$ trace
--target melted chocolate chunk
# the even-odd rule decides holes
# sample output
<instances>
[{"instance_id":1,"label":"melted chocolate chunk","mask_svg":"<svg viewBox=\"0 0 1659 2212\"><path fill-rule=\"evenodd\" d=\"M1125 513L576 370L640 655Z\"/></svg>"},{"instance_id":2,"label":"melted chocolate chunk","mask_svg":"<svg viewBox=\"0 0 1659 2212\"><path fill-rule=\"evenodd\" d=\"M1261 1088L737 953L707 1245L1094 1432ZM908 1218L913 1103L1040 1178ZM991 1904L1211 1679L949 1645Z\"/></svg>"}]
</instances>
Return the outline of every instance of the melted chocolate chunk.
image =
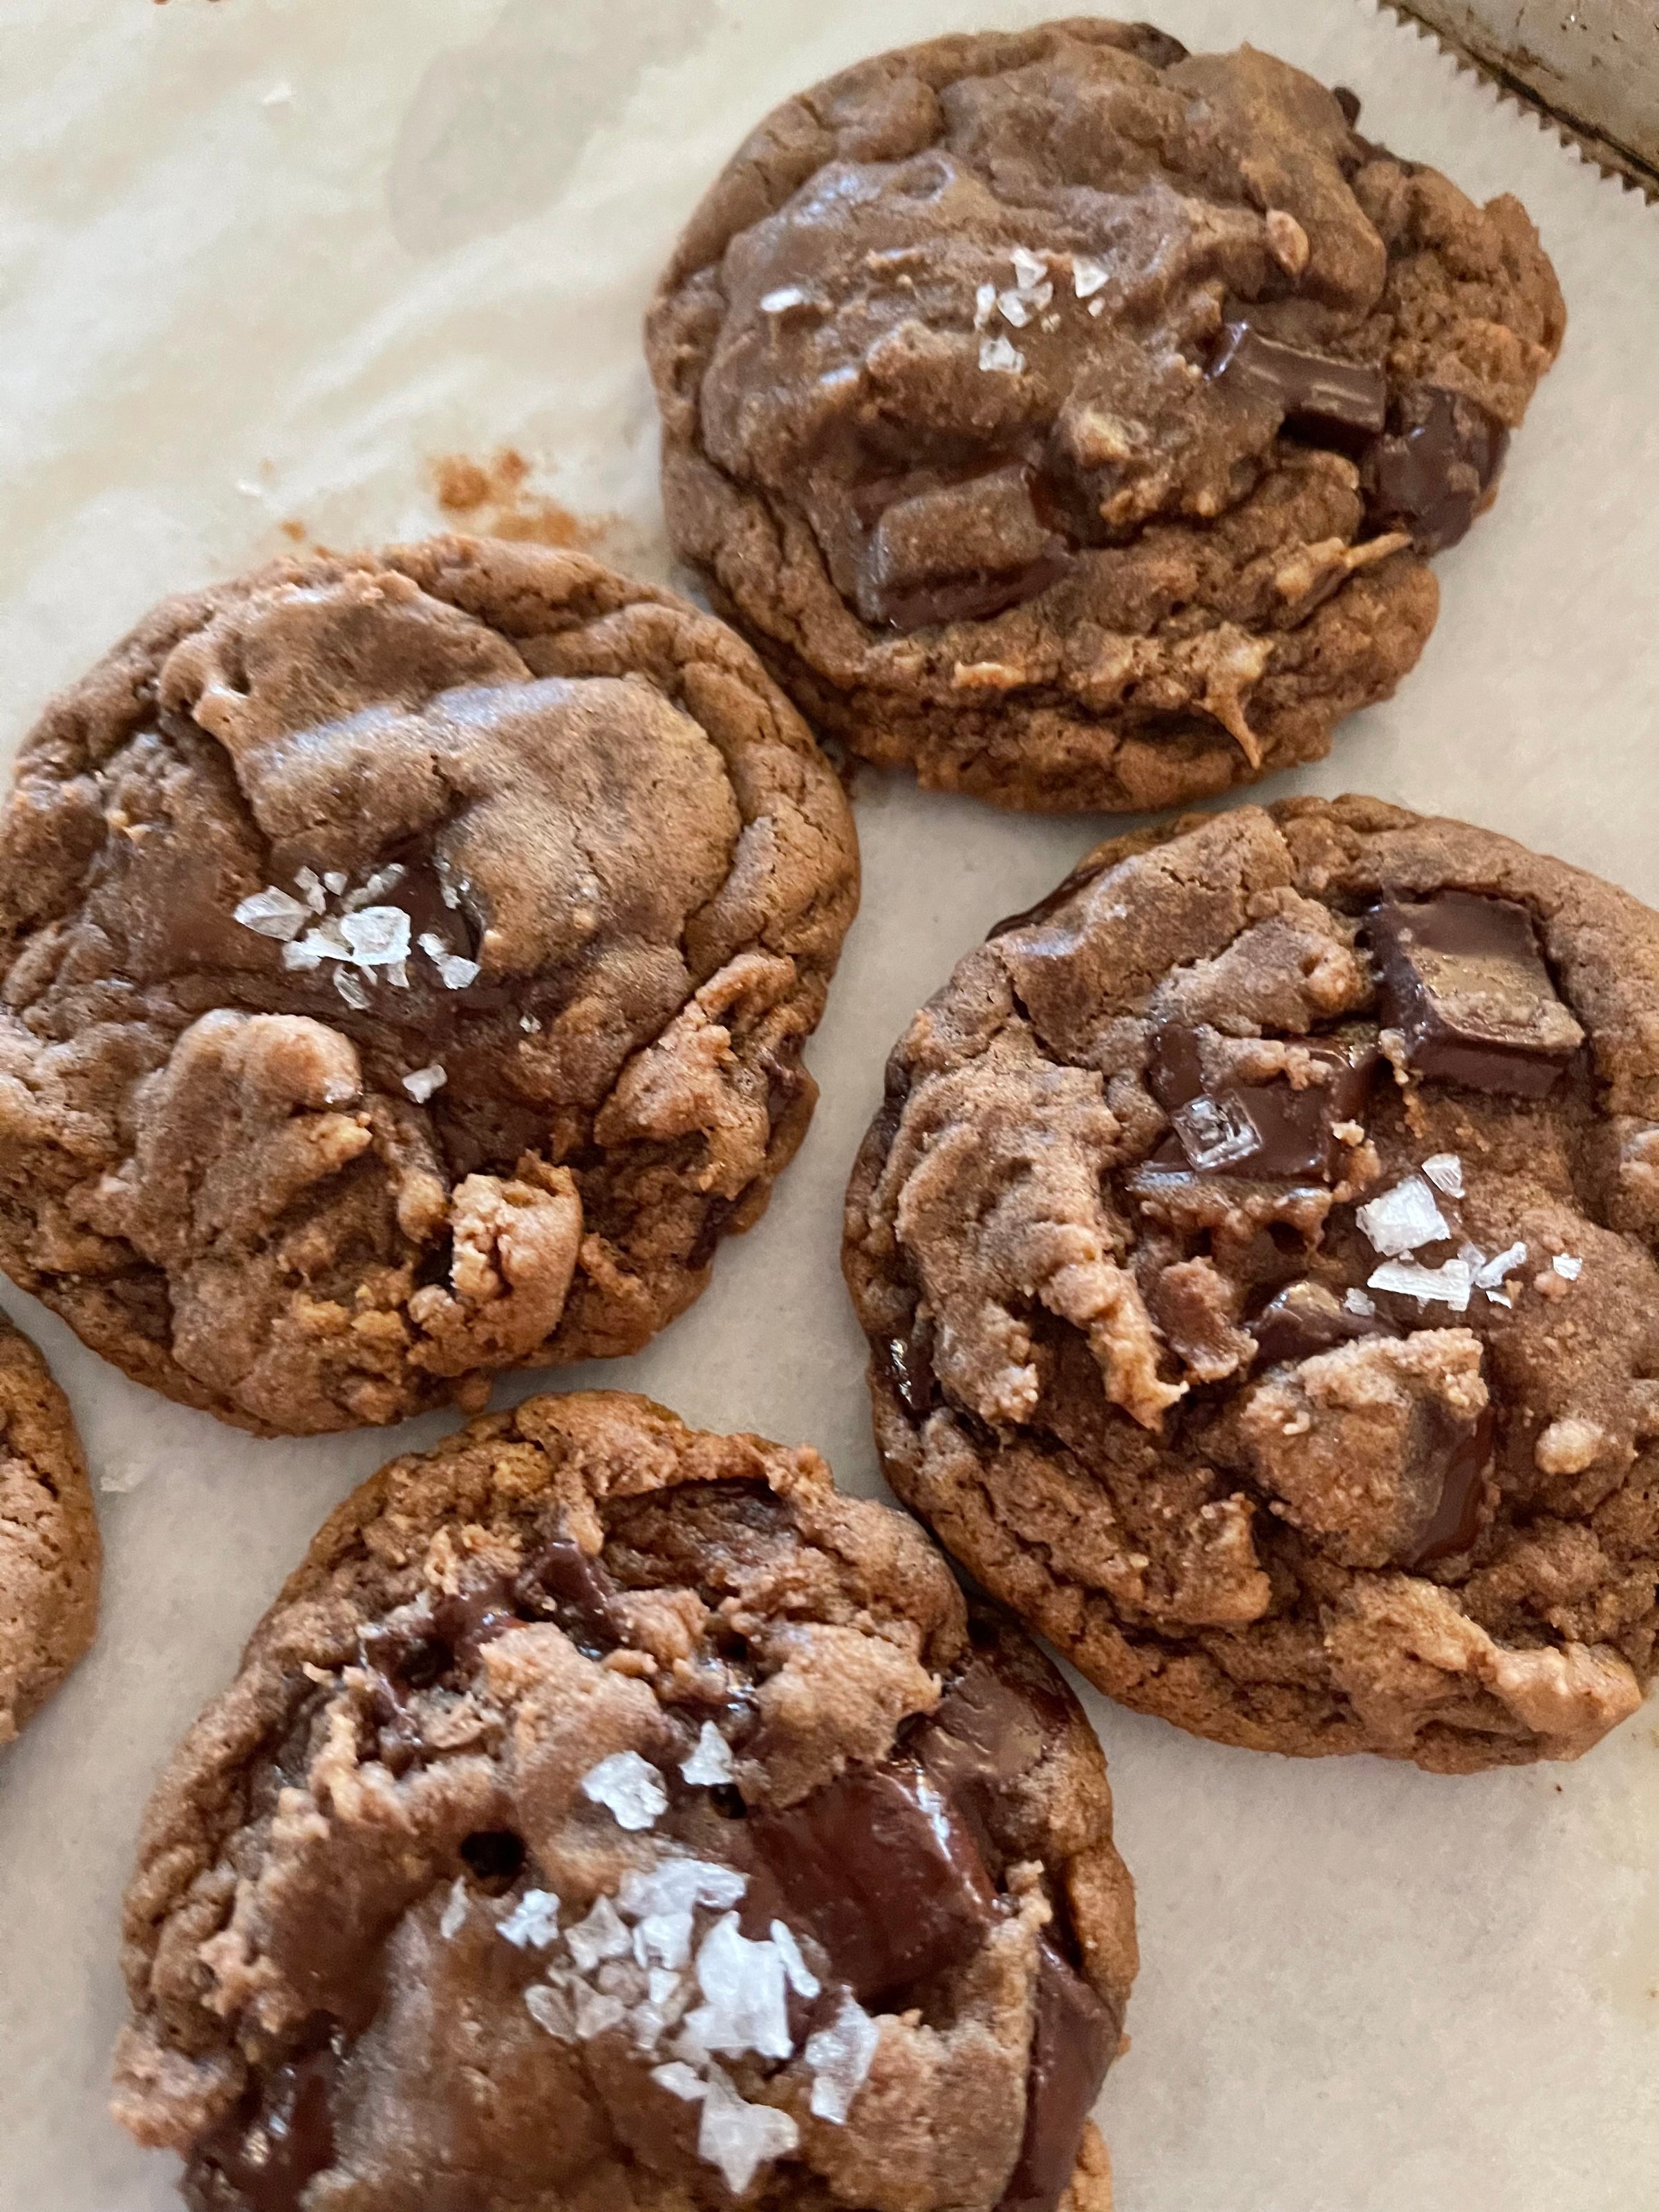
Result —
<instances>
[{"instance_id":1,"label":"melted chocolate chunk","mask_svg":"<svg viewBox=\"0 0 1659 2212\"><path fill-rule=\"evenodd\" d=\"M1330 423L1357 431L1381 433L1387 421L1387 380L1381 368L1310 351L1264 336L1245 320L1225 323L1221 345L1208 371L1211 382L1251 398L1263 398L1276 403L1287 423Z\"/></svg>"},{"instance_id":2,"label":"melted chocolate chunk","mask_svg":"<svg viewBox=\"0 0 1659 2212\"><path fill-rule=\"evenodd\" d=\"M1052 891L1030 908L1000 919L987 933L988 943L1010 932L1047 921L1078 893L1097 879L1104 867L1085 865L1073 871Z\"/></svg>"},{"instance_id":3,"label":"melted chocolate chunk","mask_svg":"<svg viewBox=\"0 0 1659 2212\"><path fill-rule=\"evenodd\" d=\"M1120 2043L1121 2024L1091 1988L1071 1967L1046 1936L1040 1942L1024 2136L1015 2170L999 2203L998 2212L1055 2212L1073 2175L1087 2118Z\"/></svg>"},{"instance_id":4,"label":"melted chocolate chunk","mask_svg":"<svg viewBox=\"0 0 1659 2212\"><path fill-rule=\"evenodd\" d=\"M1376 440L1366 459L1364 474L1372 515L1383 526L1408 530L1419 550L1430 555L1455 544L1466 534L1501 470L1509 443L1509 431L1475 401L1436 386L1420 386L1403 396L1386 434Z\"/></svg>"},{"instance_id":5,"label":"melted chocolate chunk","mask_svg":"<svg viewBox=\"0 0 1659 2212\"><path fill-rule=\"evenodd\" d=\"M953 1797L1000 1787L1027 1772L1041 1757L1049 1732L1031 1701L984 1659L975 1659L946 1690L936 1711L917 1738L916 1751L923 1766L945 1796Z\"/></svg>"},{"instance_id":6,"label":"melted chocolate chunk","mask_svg":"<svg viewBox=\"0 0 1659 2212\"><path fill-rule=\"evenodd\" d=\"M1148 23L1136 22L1123 27L1129 34L1125 42L1138 58L1158 69L1170 68L1188 58L1190 52L1179 40Z\"/></svg>"},{"instance_id":7,"label":"melted chocolate chunk","mask_svg":"<svg viewBox=\"0 0 1659 2212\"><path fill-rule=\"evenodd\" d=\"M1299 1361L1362 1337L1399 1334L1382 1316L1351 1312L1327 1288L1308 1279L1286 1285L1246 1327L1256 1341L1260 1358L1265 1364Z\"/></svg>"},{"instance_id":8,"label":"melted chocolate chunk","mask_svg":"<svg viewBox=\"0 0 1659 2212\"><path fill-rule=\"evenodd\" d=\"M995 1911L994 1891L972 1836L956 1809L921 1767L897 1761L885 1767L854 1769L787 1810L752 1814L750 1831L795 1915L823 1945L836 1973L864 2002L890 1996L951 1966L976 1949Z\"/></svg>"},{"instance_id":9,"label":"melted chocolate chunk","mask_svg":"<svg viewBox=\"0 0 1659 2212\"><path fill-rule=\"evenodd\" d=\"M1416 902L1387 898L1370 913L1365 927L1382 979L1383 1019L1404 1036L1409 1065L1419 1073L1478 1090L1524 1097L1547 1096L1583 1040L1583 1030L1558 994L1539 950L1534 922L1525 908L1506 900L1447 890Z\"/></svg>"},{"instance_id":10,"label":"melted chocolate chunk","mask_svg":"<svg viewBox=\"0 0 1659 2212\"><path fill-rule=\"evenodd\" d=\"M333 2162L336 2150L331 2101L344 2051L343 2038L329 2024L314 2031L326 2038L319 2045L273 2069L198 2146L181 2181L181 2193L192 2212L298 2212L306 2185Z\"/></svg>"},{"instance_id":11,"label":"melted chocolate chunk","mask_svg":"<svg viewBox=\"0 0 1659 2212\"><path fill-rule=\"evenodd\" d=\"M1170 1113L1178 1152L1165 1146L1154 1158L1158 1165L1185 1163L1195 1172L1273 1181L1338 1181L1347 1149L1334 1133L1337 1126L1355 1121L1363 1109L1378 1057L1374 1049L1312 1045L1310 1056L1331 1072L1327 1080L1297 1090L1286 1079L1263 1085L1232 1085L1214 1094L1206 1088L1198 1036L1191 1029L1172 1024L1157 1034L1148 1080L1154 1095Z\"/></svg>"},{"instance_id":12,"label":"melted chocolate chunk","mask_svg":"<svg viewBox=\"0 0 1659 2212\"><path fill-rule=\"evenodd\" d=\"M516 1593L520 1603L552 1617L578 1646L593 1656L616 1647L619 1636L616 1608L617 1589L599 1560L589 1556L569 1535L561 1534L544 1545L520 1577Z\"/></svg>"},{"instance_id":13,"label":"melted chocolate chunk","mask_svg":"<svg viewBox=\"0 0 1659 2212\"><path fill-rule=\"evenodd\" d=\"M1409 1571L1468 1550L1480 1534L1486 1478L1493 1458L1494 1423L1489 1406L1474 1423L1458 1423L1442 1408L1436 1408L1437 1432L1434 1446L1444 1457L1444 1470L1438 1503L1415 1540L1397 1563Z\"/></svg>"},{"instance_id":14,"label":"melted chocolate chunk","mask_svg":"<svg viewBox=\"0 0 1659 2212\"><path fill-rule=\"evenodd\" d=\"M901 476L869 478L854 488L852 504L866 532L858 562L857 608L865 622L906 631L960 621L985 620L1037 596L1070 571L1074 557L1072 547L1040 510L1036 471L1021 462L993 458L993 463L912 470Z\"/></svg>"},{"instance_id":15,"label":"melted chocolate chunk","mask_svg":"<svg viewBox=\"0 0 1659 2212\"><path fill-rule=\"evenodd\" d=\"M890 1338L882 1344L880 1358L908 1413L918 1422L927 1418L938 1400L937 1382L932 1358L933 1332L930 1323L918 1322L907 1335Z\"/></svg>"}]
</instances>

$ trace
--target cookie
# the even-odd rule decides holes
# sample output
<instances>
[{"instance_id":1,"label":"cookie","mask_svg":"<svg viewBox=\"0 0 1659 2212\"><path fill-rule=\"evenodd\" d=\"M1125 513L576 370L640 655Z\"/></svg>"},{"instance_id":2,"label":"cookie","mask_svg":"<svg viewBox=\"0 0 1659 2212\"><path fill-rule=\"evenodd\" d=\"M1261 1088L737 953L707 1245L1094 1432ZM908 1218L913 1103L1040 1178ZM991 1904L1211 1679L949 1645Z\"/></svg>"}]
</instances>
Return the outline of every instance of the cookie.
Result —
<instances>
[{"instance_id":1,"label":"cookie","mask_svg":"<svg viewBox=\"0 0 1659 2212\"><path fill-rule=\"evenodd\" d=\"M1132 1885L1114 1847L1104 1759L1070 1692L1002 1613L969 1612L946 1566L907 1517L838 1495L814 1452L695 1431L641 1397L540 1395L382 1470L336 1511L250 1642L236 1682L198 1721L151 1801L125 1910L125 1968L134 2014L118 2050L117 2114L141 2141L179 2150L195 2212L466 2212L486 2204L561 2212L857 2205L872 2212L1110 2212L1106 2153L1087 2116L1119 2037L1135 1959Z\"/></svg>"},{"instance_id":2,"label":"cookie","mask_svg":"<svg viewBox=\"0 0 1659 2212\"><path fill-rule=\"evenodd\" d=\"M1251 48L1200 57L1148 27L1080 18L1024 32L948 38L866 61L775 110L735 155L693 218L659 288L647 335L664 422L664 490L673 541L817 726L874 762L913 764L922 782L1018 808L1159 808L1324 755L1341 717L1389 694L1417 659L1437 611L1430 556L1460 538L1492 495L1508 439L1562 340L1565 314L1553 272L1522 206L1507 194L1480 209L1438 173L1370 143L1355 129L1358 102Z\"/></svg>"},{"instance_id":3,"label":"cookie","mask_svg":"<svg viewBox=\"0 0 1659 2212\"><path fill-rule=\"evenodd\" d=\"M1113 1697L1224 1742L1303 1755L1366 1750L1445 1771L1578 1755L1637 1708L1653 1674L1659 1607L1659 918L1622 891L1484 830L1350 797L1196 817L1100 848L1052 897L969 955L898 1047L848 1196L845 1270L870 1343L876 1431L890 1482L961 1559Z\"/></svg>"},{"instance_id":4,"label":"cookie","mask_svg":"<svg viewBox=\"0 0 1659 2212\"><path fill-rule=\"evenodd\" d=\"M476 1410L499 1370L635 1352L699 1295L720 1237L752 1224L805 1131L817 1091L800 1062L858 899L856 841L842 791L804 726L735 635L678 599L570 553L451 538L362 556L301 561L165 603L46 713L25 744L0 837L0 1263L100 1352L149 1386L256 1432L302 1433L392 1421L453 1399Z\"/></svg>"},{"instance_id":5,"label":"cookie","mask_svg":"<svg viewBox=\"0 0 1659 2212\"><path fill-rule=\"evenodd\" d=\"M83 1455L69 1405L35 1346L0 1314L0 1747L10 1741L89 1647L95 1633L101 1561L99 1529Z\"/></svg>"}]
</instances>

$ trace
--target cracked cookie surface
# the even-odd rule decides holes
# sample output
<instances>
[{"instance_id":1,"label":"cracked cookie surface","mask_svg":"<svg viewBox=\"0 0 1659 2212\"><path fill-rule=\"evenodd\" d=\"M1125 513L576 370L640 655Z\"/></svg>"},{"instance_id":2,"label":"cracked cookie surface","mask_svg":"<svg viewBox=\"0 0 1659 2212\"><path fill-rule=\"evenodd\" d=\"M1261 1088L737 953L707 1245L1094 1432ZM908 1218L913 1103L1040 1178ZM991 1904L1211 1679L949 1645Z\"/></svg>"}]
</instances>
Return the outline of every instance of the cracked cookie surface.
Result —
<instances>
[{"instance_id":1,"label":"cracked cookie surface","mask_svg":"<svg viewBox=\"0 0 1659 2212\"><path fill-rule=\"evenodd\" d=\"M1161 808L1327 752L1340 718L1390 693L1419 654L1438 605L1429 555L1462 535L1492 495L1507 440L1560 343L1565 319L1557 281L1523 208L1507 194L1479 208L1439 173L1370 143L1353 127L1359 103L1252 49L1201 57L1149 27L1082 18L1018 33L953 37L870 59L787 103L760 125L706 196L660 284L647 337L665 423L664 489L672 536L815 724L874 761L912 763L924 783L1023 808Z\"/></svg>"},{"instance_id":2,"label":"cracked cookie surface","mask_svg":"<svg viewBox=\"0 0 1659 2212\"><path fill-rule=\"evenodd\" d=\"M89 1647L95 1634L101 1562L100 1533L85 1462L69 1405L35 1346L0 1314L0 1747L11 1741Z\"/></svg>"},{"instance_id":3,"label":"cracked cookie surface","mask_svg":"<svg viewBox=\"0 0 1659 2212\"><path fill-rule=\"evenodd\" d=\"M1484 830L1351 797L1198 817L1102 846L1051 897L969 954L897 1048L848 1192L844 1267L867 1336L877 1436L890 1480L959 1559L1111 1695L1223 1741L1301 1754L1369 1750L1446 1771L1581 1753L1638 1707L1654 1672L1659 1557L1659 916L1608 884Z\"/></svg>"},{"instance_id":4,"label":"cracked cookie surface","mask_svg":"<svg viewBox=\"0 0 1659 2212\"><path fill-rule=\"evenodd\" d=\"M237 1680L198 1721L152 1799L126 1903L125 1966L134 2012L118 2050L117 2113L142 2141L179 2150L195 2212L711 2212L857 2204L874 2212L1110 2212L1107 2154L1087 2115L1113 2055L1136 1963L1132 1885L1111 1842L1111 1800L1100 1747L1061 1679L1000 1611L968 1608L945 1563L906 1516L839 1495L812 1451L694 1431L641 1397L540 1395L382 1470L337 1510L249 1644Z\"/></svg>"},{"instance_id":5,"label":"cracked cookie surface","mask_svg":"<svg viewBox=\"0 0 1659 2212\"><path fill-rule=\"evenodd\" d=\"M857 845L843 793L805 727L738 638L681 600L576 555L451 538L371 556L295 562L164 604L46 714L25 744L0 833L0 1262L106 1357L154 1388L255 1431L297 1433L392 1421L447 1400L481 1405L495 1371L635 1351L703 1288L719 1237L756 1220L809 1121L816 1088L800 1064L858 897Z\"/></svg>"}]
</instances>

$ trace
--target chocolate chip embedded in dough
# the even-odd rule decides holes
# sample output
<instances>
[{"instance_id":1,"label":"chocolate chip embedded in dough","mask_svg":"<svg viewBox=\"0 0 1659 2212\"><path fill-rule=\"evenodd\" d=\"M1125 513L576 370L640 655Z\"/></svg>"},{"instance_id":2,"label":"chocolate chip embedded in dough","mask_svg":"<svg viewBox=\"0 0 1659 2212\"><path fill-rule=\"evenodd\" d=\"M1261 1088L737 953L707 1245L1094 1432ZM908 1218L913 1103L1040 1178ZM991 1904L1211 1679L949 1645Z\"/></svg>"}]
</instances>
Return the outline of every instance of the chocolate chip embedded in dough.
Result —
<instances>
[{"instance_id":1,"label":"chocolate chip embedded in dough","mask_svg":"<svg viewBox=\"0 0 1659 2212\"><path fill-rule=\"evenodd\" d=\"M925 1419L937 1401L938 1389L932 1355L933 1333L930 1323L918 1321L908 1335L893 1336L884 1342L879 1356L907 1411L916 1421Z\"/></svg>"},{"instance_id":2,"label":"chocolate chip embedded in dough","mask_svg":"<svg viewBox=\"0 0 1659 2212\"><path fill-rule=\"evenodd\" d=\"M1260 1358L1264 1364L1295 1362L1367 1335L1398 1334L1381 1315L1357 1313L1341 1304L1326 1286L1306 1279L1291 1283L1279 1291L1246 1327L1255 1340Z\"/></svg>"},{"instance_id":3,"label":"chocolate chip embedded in dough","mask_svg":"<svg viewBox=\"0 0 1659 2212\"><path fill-rule=\"evenodd\" d=\"M1559 995L1539 950L1534 923L1526 908L1505 900L1447 889L1422 902L1386 898L1367 916L1366 933L1381 974L1384 1021L1402 1034L1410 1066L1419 1073L1485 1091L1528 1097L1547 1097L1583 1041L1583 1030Z\"/></svg>"},{"instance_id":4,"label":"chocolate chip embedded in dough","mask_svg":"<svg viewBox=\"0 0 1659 2212\"><path fill-rule=\"evenodd\" d=\"M525 1602L549 1605L555 1620L580 1645L591 1650L610 1649L618 1640L615 1609L616 1589L599 1560L590 1556L567 1534L550 1540L534 1557L519 1580L519 1594Z\"/></svg>"},{"instance_id":5,"label":"chocolate chip embedded in dough","mask_svg":"<svg viewBox=\"0 0 1659 2212\"><path fill-rule=\"evenodd\" d=\"M1041 1941L1028 2080L1024 2136L1017 2165L996 2212L1056 2212L1076 2165L1085 2122L1120 2043L1120 2024L1046 1936Z\"/></svg>"},{"instance_id":6,"label":"chocolate chip embedded in dough","mask_svg":"<svg viewBox=\"0 0 1659 2212\"><path fill-rule=\"evenodd\" d=\"M1276 403L1286 422L1326 423L1370 433L1382 432L1387 418L1387 380L1381 368L1297 347L1267 337L1246 321L1231 321L1224 325L1223 341L1208 372L1211 383L1251 398L1264 398Z\"/></svg>"},{"instance_id":7,"label":"chocolate chip embedded in dough","mask_svg":"<svg viewBox=\"0 0 1659 2212\"><path fill-rule=\"evenodd\" d=\"M272 2069L259 2090L245 2098L221 2125L203 2140L185 2170L181 2187L187 2203L210 2212L233 2206L235 2212L298 2212L307 2185L335 2160L335 2140L331 2099L341 2066L337 2037L301 2057Z\"/></svg>"},{"instance_id":8,"label":"chocolate chip embedded in dough","mask_svg":"<svg viewBox=\"0 0 1659 2212\"><path fill-rule=\"evenodd\" d=\"M1197 1033L1173 1024L1158 1032L1148 1079L1154 1095L1170 1113L1179 1150L1194 1171L1276 1181L1337 1181L1346 1149L1334 1130L1357 1118L1365 1100L1378 1056L1370 1048L1310 1045L1309 1058L1328 1071L1328 1079L1296 1089L1288 1079L1261 1085L1229 1085L1212 1093L1206 1085Z\"/></svg>"},{"instance_id":9,"label":"chocolate chip embedded in dough","mask_svg":"<svg viewBox=\"0 0 1659 2212\"><path fill-rule=\"evenodd\" d=\"M1439 1501L1420 1531L1401 1555L1398 1564L1412 1571L1469 1550L1480 1534L1486 1477L1493 1462L1494 1425L1489 1406L1473 1425L1447 1420L1442 1441L1444 1465Z\"/></svg>"},{"instance_id":10,"label":"chocolate chip embedded in dough","mask_svg":"<svg viewBox=\"0 0 1659 2212\"><path fill-rule=\"evenodd\" d=\"M866 621L907 631L963 620L983 620L1036 596L1068 571L1074 557L1067 543L1041 520L1033 499L1030 470L1014 464L972 476L902 480L898 495L881 508L862 550L858 576L858 610Z\"/></svg>"},{"instance_id":11,"label":"chocolate chip embedded in dough","mask_svg":"<svg viewBox=\"0 0 1659 2212\"><path fill-rule=\"evenodd\" d=\"M864 2001L897 1992L945 1969L976 1948L994 1916L995 1894L968 1826L933 1780L918 1766L900 1763L880 1768L855 1768L786 1810L756 1814L749 1823L756 1842L791 1907L823 1945L835 1970Z\"/></svg>"},{"instance_id":12,"label":"chocolate chip embedded in dough","mask_svg":"<svg viewBox=\"0 0 1659 2212\"><path fill-rule=\"evenodd\" d=\"M1407 394L1395 410L1394 425L1373 445L1364 465L1370 510L1379 526L1408 529L1419 550L1430 555L1457 543L1468 532L1501 471L1510 441L1507 428L1475 401L1439 387L1424 386Z\"/></svg>"}]
</instances>

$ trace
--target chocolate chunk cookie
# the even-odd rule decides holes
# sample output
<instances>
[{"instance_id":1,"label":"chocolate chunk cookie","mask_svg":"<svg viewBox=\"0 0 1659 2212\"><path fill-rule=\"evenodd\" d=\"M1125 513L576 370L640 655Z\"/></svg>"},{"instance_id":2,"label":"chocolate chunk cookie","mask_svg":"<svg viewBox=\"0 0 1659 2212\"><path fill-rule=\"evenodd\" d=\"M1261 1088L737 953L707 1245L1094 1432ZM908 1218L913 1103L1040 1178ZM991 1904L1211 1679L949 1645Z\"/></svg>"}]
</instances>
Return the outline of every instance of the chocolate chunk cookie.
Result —
<instances>
[{"instance_id":1,"label":"chocolate chunk cookie","mask_svg":"<svg viewBox=\"0 0 1659 2212\"><path fill-rule=\"evenodd\" d=\"M9 1742L90 1646L95 1632L101 1560L100 1535L83 1455L67 1401L33 1344L0 1314L0 1746Z\"/></svg>"},{"instance_id":2,"label":"chocolate chunk cookie","mask_svg":"<svg viewBox=\"0 0 1659 2212\"><path fill-rule=\"evenodd\" d=\"M251 1430L299 1433L390 1421L452 1399L476 1408L497 1370L634 1352L696 1297L721 1235L750 1225L805 1133L817 1091L800 1063L857 901L856 841L842 792L805 727L735 635L681 601L575 555L447 538L374 556L299 562L166 603L48 711L25 745L0 839L0 1264L142 1382Z\"/></svg>"},{"instance_id":3,"label":"chocolate chunk cookie","mask_svg":"<svg viewBox=\"0 0 1659 2212\"><path fill-rule=\"evenodd\" d=\"M1020 33L949 38L865 62L776 110L736 155L687 228L650 314L647 345L665 419L665 494L673 538L811 718L871 760L913 763L922 781L1018 808L1158 808L1325 754L1341 716L1389 695L1420 653L1438 604L1427 556L1457 540L1492 496L1508 437L1561 343L1565 311L1527 213L1508 195L1480 209L1441 175L1370 143L1354 128L1359 104L1255 50L1198 57L1149 27L1083 18Z\"/></svg>"},{"instance_id":4,"label":"chocolate chunk cookie","mask_svg":"<svg viewBox=\"0 0 1659 2212\"><path fill-rule=\"evenodd\" d=\"M845 1269L868 1336L877 1437L891 1483L963 1560L1114 1697L1224 1742L1302 1754L1368 1750L1445 1771L1579 1754L1636 1709L1655 1670L1659 1548L1659 918L1623 892L1486 831L1351 797L1200 817L1101 847L1053 896L966 957L898 1048L848 1193Z\"/></svg>"},{"instance_id":5,"label":"chocolate chunk cookie","mask_svg":"<svg viewBox=\"0 0 1659 2212\"><path fill-rule=\"evenodd\" d=\"M142 2141L180 2150L192 2212L692 2212L692 2208L861 2206L870 2212L1110 2212L1106 2152L1087 2117L1118 2040L1135 1960L1132 1885L1111 1842L1111 1802L1100 1748L1062 1681L1001 1613L969 1614L945 1565L906 1517L837 1494L812 1451L696 1432L641 1397L541 1395L384 1469L337 1510L251 1641L238 1679L196 1723L151 1802L126 1906L125 1966L134 2013L118 2053L118 2114Z\"/></svg>"}]
</instances>

